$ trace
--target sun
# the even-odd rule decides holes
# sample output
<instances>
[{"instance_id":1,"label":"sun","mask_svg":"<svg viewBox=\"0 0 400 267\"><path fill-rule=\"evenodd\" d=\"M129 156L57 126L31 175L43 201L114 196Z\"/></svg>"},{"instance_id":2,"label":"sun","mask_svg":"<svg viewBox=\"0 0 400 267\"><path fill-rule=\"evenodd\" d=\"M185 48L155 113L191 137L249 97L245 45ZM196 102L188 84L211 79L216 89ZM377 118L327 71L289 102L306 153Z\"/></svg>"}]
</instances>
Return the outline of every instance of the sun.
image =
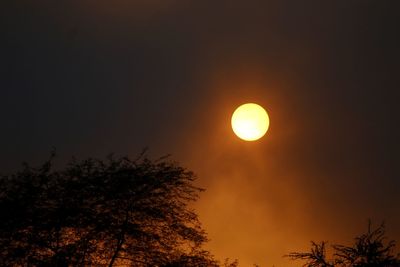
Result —
<instances>
[{"instance_id":1,"label":"sun","mask_svg":"<svg viewBox=\"0 0 400 267\"><path fill-rule=\"evenodd\" d=\"M232 128L235 134L240 138L246 141L254 141L259 139L264 136L267 131L269 127L269 117L265 109L261 106L257 104L253 103L247 103L238 107L234 112L232 116L231 121Z\"/></svg>"}]
</instances>

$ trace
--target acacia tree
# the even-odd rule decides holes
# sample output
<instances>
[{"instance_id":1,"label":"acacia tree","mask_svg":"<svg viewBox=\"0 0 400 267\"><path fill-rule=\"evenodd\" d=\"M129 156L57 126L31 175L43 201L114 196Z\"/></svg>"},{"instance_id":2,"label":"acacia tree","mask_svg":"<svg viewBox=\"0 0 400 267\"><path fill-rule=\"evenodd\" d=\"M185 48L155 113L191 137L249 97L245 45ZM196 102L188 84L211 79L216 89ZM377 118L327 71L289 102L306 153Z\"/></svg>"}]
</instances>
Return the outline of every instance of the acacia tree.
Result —
<instances>
[{"instance_id":1,"label":"acacia tree","mask_svg":"<svg viewBox=\"0 0 400 267\"><path fill-rule=\"evenodd\" d=\"M385 230L384 223L375 229L372 229L370 221L366 233L356 237L352 246L337 245L333 245L332 248L334 252L332 259L327 259L326 250L325 248L326 242L317 243L312 242L311 252L296 252L285 255L292 259L297 260L304 260L305 264L302 266L317 267L333 267L337 266L344 267L400 267L400 255L394 254L395 241L386 242Z\"/></svg>"},{"instance_id":2,"label":"acacia tree","mask_svg":"<svg viewBox=\"0 0 400 267\"><path fill-rule=\"evenodd\" d=\"M154 161L142 156L135 160L110 157L106 160L89 159L81 161L73 160L64 170L56 171L52 169L52 159L38 169L26 165L23 170L14 174L0 177L0 248L0 266L195 266L219 266L210 253L201 248L207 239L195 213L188 205L191 201L196 201L202 189L194 185L195 177L192 173L165 158Z\"/></svg>"}]
</instances>

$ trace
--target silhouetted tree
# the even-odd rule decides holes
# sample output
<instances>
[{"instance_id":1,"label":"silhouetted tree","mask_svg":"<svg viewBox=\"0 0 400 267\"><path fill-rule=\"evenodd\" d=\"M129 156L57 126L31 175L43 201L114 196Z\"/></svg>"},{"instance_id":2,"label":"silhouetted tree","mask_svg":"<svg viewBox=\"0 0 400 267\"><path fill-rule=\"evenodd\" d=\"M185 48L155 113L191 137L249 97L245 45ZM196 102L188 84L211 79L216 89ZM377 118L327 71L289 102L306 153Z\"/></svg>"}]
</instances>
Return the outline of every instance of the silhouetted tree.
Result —
<instances>
[{"instance_id":1,"label":"silhouetted tree","mask_svg":"<svg viewBox=\"0 0 400 267\"><path fill-rule=\"evenodd\" d=\"M110 157L106 161L93 159L81 161L73 160L66 169L59 171L52 170L52 159L39 168L33 168L25 164L23 171L0 178L0 266L162 266L219 266L210 253L202 249L202 245L207 239L195 213L187 204L198 199L198 193L204 190L194 185L195 177L192 173L165 158L153 161L143 156L135 160Z\"/></svg>"},{"instance_id":2,"label":"silhouetted tree","mask_svg":"<svg viewBox=\"0 0 400 267\"><path fill-rule=\"evenodd\" d=\"M346 265L359 267L364 266L400 266L400 255L394 255L395 241L384 242L386 241L384 224L381 224L378 228L374 229L371 228L371 222L369 222L367 234L366 233L355 238L355 241L352 247L340 245L335 245L334 248L336 252L335 254L338 258L338 263Z\"/></svg>"},{"instance_id":3,"label":"silhouetted tree","mask_svg":"<svg viewBox=\"0 0 400 267\"><path fill-rule=\"evenodd\" d=\"M351 246L337 245L333 245L332 248L334 252L332 259L328 260L326 255L325 242L318 243L312 242L311 252L297 252L291 253L287 256L295 260L304 260L305 264L302 266L319 267L332 267L336 266L347 267L400 267L400 255L395 255L394 253L395 241L386 242L384 223L375 229L371 229L371 222L369 222L367 233L357 236L353 245Z\"/></svg>"},{"instance_id":4,"label":"silhouetted tree","mask_svg":"<svg viewBox=\"0 0 400 267\"><path fill-rule=\"evenodd\" d=\"M287 256L295 260L304 260L307 262L302 266L317 267L330 267L335 266L333 262L328 261L326 257L326 247L325 249L326 242L316 243L312 241L311 244L311 251L309 252L295 252L291 253Z\"/></svg>"}]
</instances>

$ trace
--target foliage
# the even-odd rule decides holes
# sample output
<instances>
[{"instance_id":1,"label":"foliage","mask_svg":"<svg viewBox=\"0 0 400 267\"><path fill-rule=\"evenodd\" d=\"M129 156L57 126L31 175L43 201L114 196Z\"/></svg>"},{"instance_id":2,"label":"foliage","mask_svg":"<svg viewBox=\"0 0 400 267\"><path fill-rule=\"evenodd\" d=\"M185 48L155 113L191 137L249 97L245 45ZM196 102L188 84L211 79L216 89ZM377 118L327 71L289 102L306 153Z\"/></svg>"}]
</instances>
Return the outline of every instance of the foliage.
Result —
<instances>
[{"instance_id":1,"label":"foliage","mask_svg":"<svg viewBox=\"0 0 400 267\"><path fill-rule=\"evenodd\" d=\"M375 229L371 229L371 222L369 222L367 233L361 235L356 237L353 246L333 245L332 248L334 251L333 258L328 260L326 255L325 242L318 243L312 242L311 252L297 252L291 253L287 256L295 260L304 260L305 264L302 266L317 267L332 267L336 266L345 267L400 267L400 255L395 255L394 252L395 242L393 241L386 242L384 223Z\"/></svg>"},{"instance_id":2,"label":"foliage","mask_svg":"<svg viewBox=\"0 0 400 267\"><path fill-rule=\"evenodd\" d=\"M52 171L52 158L40 168L33 168L27 165L20 172L0 178L0 248L0 266L218 266L213 257L201 247L207 239L193 210L187 204L198 199L198 195L203 189L194 186L195 177L193 173L164 158L154 161L142 156L135 160L110 157L106 160L89 159L81 161L74 160L62 171Z\"/></svg>"},{"instance_id":3,"label":"foliage","mask_svg":"<svg viewBox=\"0 0 400 267\"><path fill-rule=\"evenodd\" d=\"M334 264L326 259L326 250L325 248L326 242L322 242L319 244L312 241L311 244L311 251L309 252L295 252L291 253L287 256L295 260L304 260L307 262L302 266L317 267L330 267L334 266Z\"/></svg>"}]
</instances>

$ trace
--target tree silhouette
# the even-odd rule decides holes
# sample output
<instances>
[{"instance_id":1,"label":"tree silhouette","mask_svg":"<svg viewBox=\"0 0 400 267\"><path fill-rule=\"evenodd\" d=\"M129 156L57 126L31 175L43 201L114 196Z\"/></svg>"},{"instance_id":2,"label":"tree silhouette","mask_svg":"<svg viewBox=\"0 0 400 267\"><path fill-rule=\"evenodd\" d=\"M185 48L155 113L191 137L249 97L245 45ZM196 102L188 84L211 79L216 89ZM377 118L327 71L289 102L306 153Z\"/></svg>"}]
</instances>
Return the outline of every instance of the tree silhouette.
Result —
<instances>
[{"instance_id":1,"label":"tree silhouette","mask_svg":"<svg viewBox=\"0 0 400 267\"><path fill-rule=\"evenodd\" d=\"M291 253L287 256L295 260L304 260L307 262L302 266L317 267L331 267L336 265L328 260L327 261L326 254L326 247L325 249L326 242L316 243L312 241L311 244L311 251L309 252L295 252Z\"/></svg>"},{"instance_id":2,"label":"tree silhouette","mask_svg":"<svg viewBox=\"0 0 400 267\"><path fill-rule=\"evenodd\" d=\"M81 161L74 160L62 171L52 171L52 158L39 168L35 168L25 165L23 170L12 175L4 176L0 179L0 248L0 266L166 266L219 266L210 253L201 248L207 239L195 213L187 204L198 199L198 193L204 190L194 185L195 177L192 173L165 158L154 161L142 156L135 160L110 157L106 160L89 159Z\"/></svg>"},{"instance_id":3,"label":"tree silhouette","mask_svg":"<svg viewBox=\"0 0 400 267\"><path fill-rule=\"evenodd\" d=\"M317 267L332 267L336 266L345 267L400 267L400 255L395 255L394 253L395 241L386 242L385 229L384 223L375 229L372 229L370 221L366 233L356 237L353 246L333 245L332 248L334 251L333 258L329 260L327 259L325 246L326 242L317 243L312 242L311 252L297 252L291 253L287 256L295 260L304 260L305 264L302 266Z\"/></svg>"}]
</instances>

